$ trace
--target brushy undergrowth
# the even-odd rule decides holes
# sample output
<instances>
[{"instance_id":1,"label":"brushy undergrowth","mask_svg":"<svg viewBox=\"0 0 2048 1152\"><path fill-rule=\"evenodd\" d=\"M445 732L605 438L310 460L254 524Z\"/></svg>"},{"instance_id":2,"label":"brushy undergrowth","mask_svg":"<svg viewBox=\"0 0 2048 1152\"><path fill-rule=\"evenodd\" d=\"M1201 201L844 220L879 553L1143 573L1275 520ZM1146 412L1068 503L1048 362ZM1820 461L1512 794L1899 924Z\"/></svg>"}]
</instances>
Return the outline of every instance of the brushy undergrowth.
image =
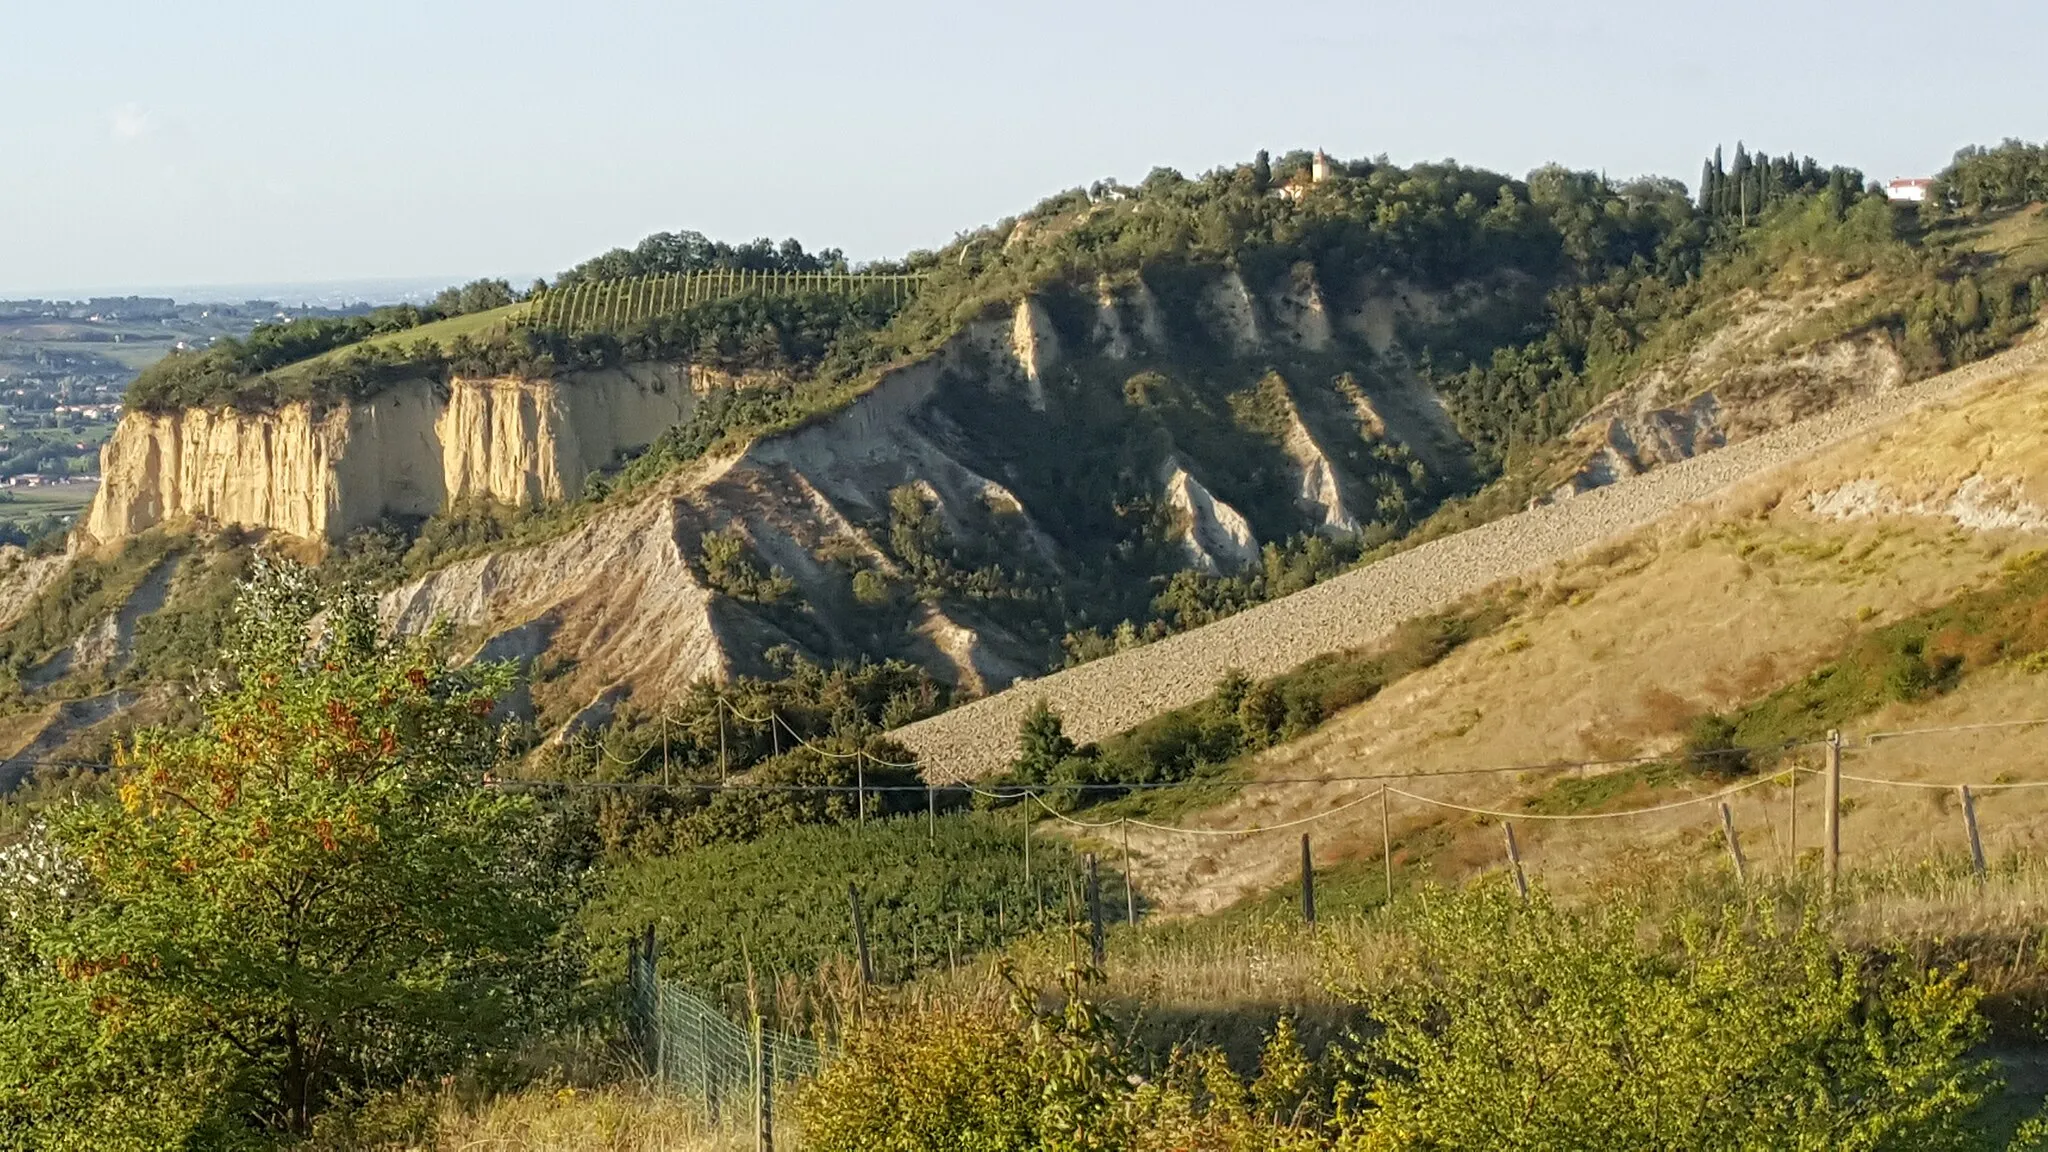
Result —
<instances>
[{"instance_id":1,"label":"brushy undergrowth","mask_svg":"<svg viewBox=\"0 0 2048 1152\"><path fill-rule=\"evenodd\" d=\"M1272 1031L1255 1071L1236 1069L1218 1051L1183 1045L1164 1057L1145 1051L1091 998L1092 972L1076 969L1050 999L1017 980L1007 1009L989 994L880 1013L851 1036L842 1054L800 1098L808 1148L915 1152L942 1148L1087 1150L1496 1148L1501 1149L1773 1148L1960 1149L2008 1146L1979 1125L1979 1111L1999 1090L1990 1067L1970 1055L1987 1029L1965 974L1890 948L1847 950L1819 916L1788 914L1770 902L1686 905L1673 912L1644 897L1568 911L1539 893L1525 906L1504 883L1486 883L1461 891L1425 890L1399 911L1403 923L1355 966L1336 955L1330 987L1372 1023L1316 1052L1284 1021Z\"/></svg>"}]
</instances>

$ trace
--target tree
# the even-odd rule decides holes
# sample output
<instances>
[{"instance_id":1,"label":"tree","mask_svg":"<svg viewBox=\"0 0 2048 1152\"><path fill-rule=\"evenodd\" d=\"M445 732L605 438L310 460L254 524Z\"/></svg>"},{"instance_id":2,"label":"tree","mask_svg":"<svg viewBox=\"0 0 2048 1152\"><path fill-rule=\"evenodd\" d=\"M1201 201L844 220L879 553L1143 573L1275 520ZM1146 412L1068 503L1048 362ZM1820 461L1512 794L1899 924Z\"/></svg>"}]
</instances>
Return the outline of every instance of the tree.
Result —
<instances>
[{"instance_id":1,"label":"tree","mask_svg":"<svg viewBox=\"0 0 2048 1152\"><path fill-rule=\"evenodd\" d=\"M1012 763L1012 772L1020 779L1030 783L1043 783L1053 779L1057 766L1077 751L1074 742L1065 735L1061 715L1041 698L1031 706L1020 725L1017 756Z\"/></svg>"},{"instance_id":2,"label":"tree","mask_svg":"<svg viewBox=\"0 0 2048 1152\"><path fill-rule=\"evenodd\" d=\"M133 1124L125 1094L151 1084L149 1115L185 1138L151 1137L156 1146L221 1143L233 1131L304 1132L335 1097L437 1073L502 1049L534 997L530 987L559 916L546 879L547 850L531 801L484 786L498 755L492 708L512 682L507 666L446 667L444 636L400 641L380 637L373 599L358 593L322 594L306 569L264 565L243 592L220 688L198 732L144 731L122 752L117 801L64 809L48 822L49 868L72 898L38 903L7 921L15 962L0 990L0 1128L35 1147L94 1146L94 1123ZM84 1055L87 1070L53 1082L46 1073Z\"/></svg>"},{"instance_id":3,"label":"tree","mask_svg":"<svg viewBox=\"0 0 2048 1152\"><path fill-rule=\"evenodd\" d=\"M1255 192L1262 195L1270 188L1272 180L1272 170L1269 153L1262 148L1256 154L1252 169Z\"/></svg>"}]
</instances>

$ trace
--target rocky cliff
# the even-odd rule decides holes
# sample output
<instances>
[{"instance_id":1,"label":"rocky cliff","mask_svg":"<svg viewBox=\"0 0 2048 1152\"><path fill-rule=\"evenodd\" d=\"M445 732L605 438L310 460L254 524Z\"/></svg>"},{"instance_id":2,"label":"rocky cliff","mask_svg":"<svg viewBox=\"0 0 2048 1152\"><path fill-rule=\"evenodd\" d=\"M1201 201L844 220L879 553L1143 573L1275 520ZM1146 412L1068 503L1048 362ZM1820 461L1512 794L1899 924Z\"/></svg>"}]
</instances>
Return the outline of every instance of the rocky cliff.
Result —
<instances>
[{"instance_id":1,"label":"rocky cliff","mask_svg":"<svg viewBox=\"0 0 2048 1152\"><path fill-rule=\"evenodd\" d=\"M509 504L528 505L576 497L588 473L614 464L690 414L700 393L723 378L684 366L643 365L541 380L456 378L445 386L423 380L404 383L366 401L320 408L301 403L270 412L195 409L167 415L129 413L102 451L103 484L86 519L84 533L93 541L109 543L179 518L266 529L324 541L387 516L427 516L464 497L486 497Z\"/></svg>"},{"instance_id":2,"label":"rocky cliff","mask_svg":"<svg viewBox=\"0 0 2048 1152\"><path fill-rule=\"evenodd\" d=\"M971 542L1004 571L1064 574L1117 565L1143 598L1147 573L1096 534L1121 499L1150 500L1161 512L1160 565L1224 575L1257 564L1261 545L1303 532L1353 532L1370 506L1372 450L1400 450L1372 405L1408 412L1441 408L1410 374L1366 370L1374 354L1356 334L1329 332L1322 288L1305 268L1261 293L1233 274L1204 289L1176 322L1144 283L1102 284L1068 299L1030 299L967 326L932 356L887 372L844 410L690 470L556 540L457 564L396 589L384 601L388 618L409 629L447 618L483 653L544 662L535 711L554 721L599 702L662 700L699 675L761 670L761 653L785 644L819 658L882 654L911 659L971 691L989 691L1044 670L1056 656L1059 631L1003 615L1000 596L930 594L930 572L915 573L891 533L896 493L912 490L952 541ZM755 563L788 576L795 593L768 605L719 594L702 564L702 539L709 532L738 533ZM890 603L858 605L851 580L864 571L892 588ZM1334 372L1341 350L1361 358L1357 379ZM507 469L508 482L536 470ZM1393 342L1397 320L1379 333Z\"/></svg>"}]
</instances>

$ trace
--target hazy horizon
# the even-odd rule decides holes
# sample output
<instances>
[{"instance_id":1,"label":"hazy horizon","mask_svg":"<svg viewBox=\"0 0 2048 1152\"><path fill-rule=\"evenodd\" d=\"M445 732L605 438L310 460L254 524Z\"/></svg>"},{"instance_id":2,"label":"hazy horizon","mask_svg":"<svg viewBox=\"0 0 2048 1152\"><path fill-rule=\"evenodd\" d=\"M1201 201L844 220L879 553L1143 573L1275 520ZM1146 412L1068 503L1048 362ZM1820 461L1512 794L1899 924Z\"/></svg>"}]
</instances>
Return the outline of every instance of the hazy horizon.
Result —
<instances>
[{"instance_id":1,"label":"hazy horizon","mask_svg":"<svg viewBox=\"0 0 2048 1152\"><path fill-rule=\"evenodd\" d=\"M904 0L847 8L806 0L684 7L597 0L567 16L528 0L367 1L344 9L285 9L227 0L193 10L112 0L84 38L63 10L43 5L13 15L9 37L21 48L0 89L17 114L0 120L0 145L21 162L0 173L0 296L75 296L97 285L237 286L464 280L534 269L545 276L657 230L694 229L725 240L791 236L865 261L931 246L1099 177L1136 181L1157 164L1195 173L1271 150L1322 147L1344 158L1384 154L1401 163L1452 158L1519 176L1544 163L1696 183L1701 156L1737 143L1862 167L1871 178L1932 174L1962 145L2048 135L2048 108L2029 92L2031 46L2048 30L2048 11L2016 0L1968 0L1942 10L1943 25L1998 31L1970 39L1911 35L1928 10L1894 0L1844 10L1809 0L1732 0L1713 21L1600 0L1529 6L1481 0L1453 19L1412 6L1277 0L1248 22L1236 5L1047 2L1024 14Z\"/></svg>"}]
</instances>

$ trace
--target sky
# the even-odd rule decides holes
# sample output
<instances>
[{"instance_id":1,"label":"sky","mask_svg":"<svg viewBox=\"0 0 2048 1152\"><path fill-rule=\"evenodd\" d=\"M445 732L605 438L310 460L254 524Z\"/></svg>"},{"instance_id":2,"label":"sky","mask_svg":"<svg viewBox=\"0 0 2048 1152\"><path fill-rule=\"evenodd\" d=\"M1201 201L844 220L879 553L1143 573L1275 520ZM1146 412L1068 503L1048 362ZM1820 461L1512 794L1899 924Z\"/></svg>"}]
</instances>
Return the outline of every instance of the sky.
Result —
<instances>
[{"instance_id":1,"label":"sky","mask_svg":"<svg viewBox=\"0 0 2048 1152\"><path fill-rule=\"evenodd\" d=\"M1562 0L1172 2L709 0L358 0L354 3L104 0L91 6L0 0L0 297L157 286L551 276L581 259L655 231L693 229L724 240L788 236L867 260L938 245L1066 188L1170 165L1190 174L1295 147L1408 162L1449 158L1519 175L1550 161L1620 177L1656 173L1692 183L1716 143L1798 152L1884 177L1933 174L1962 144L2048 137L2048 103L2037 91L2039 45L2048 41L2048 5L2035 0L1773 0L1683 4Z\"/></svg>"}]
</instances>

